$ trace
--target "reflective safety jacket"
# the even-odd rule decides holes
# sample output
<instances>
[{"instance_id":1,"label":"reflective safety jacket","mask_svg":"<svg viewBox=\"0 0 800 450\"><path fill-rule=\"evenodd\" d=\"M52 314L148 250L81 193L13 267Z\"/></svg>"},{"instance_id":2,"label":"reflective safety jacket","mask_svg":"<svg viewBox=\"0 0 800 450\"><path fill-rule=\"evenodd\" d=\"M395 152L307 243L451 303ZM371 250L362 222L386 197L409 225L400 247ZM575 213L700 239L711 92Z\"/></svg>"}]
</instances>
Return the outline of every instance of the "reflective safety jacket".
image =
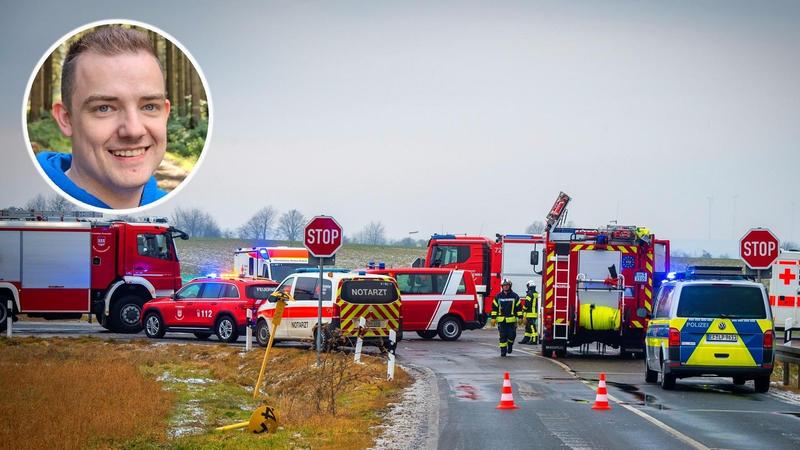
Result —
<instances>
[{"instance_id":1,"label":"reflective safety jacket","mask_svg":"<svg viewBox=\"0 0 800 450\"><path fill-rule=\"evenodd\" d=\"M539 296L538 292L528 292L525 298L524 307L524 318L538 318L538 304Z\"/></svg>"},{"instance_id":2,"label":"reflective safety jacket","mask_svg":"<svg viewBox=\"0 0 800 450\"><path fill-rule=\"evenodd\" d=\"M491 314L491 318L496 320L498 322L514 322L522 318L522 307L520 297L510 289L507 293L501 290L494 298Z\"/></svg>"}]
</instances>

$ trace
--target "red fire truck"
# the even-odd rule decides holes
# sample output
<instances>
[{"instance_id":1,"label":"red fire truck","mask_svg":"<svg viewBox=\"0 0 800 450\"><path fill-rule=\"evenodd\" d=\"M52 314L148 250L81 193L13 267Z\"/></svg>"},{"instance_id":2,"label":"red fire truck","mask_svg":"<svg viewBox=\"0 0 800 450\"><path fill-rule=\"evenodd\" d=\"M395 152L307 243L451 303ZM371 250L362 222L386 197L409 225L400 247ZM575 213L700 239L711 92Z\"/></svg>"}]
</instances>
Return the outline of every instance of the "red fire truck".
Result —
<instances>
[{"instance_id":1,"label":"red fire truck","mask_svg":"<svg viewBox=\"0 0 800 450\"><path fill-rule=\"evenodd\" d=\"M181 286L180 267L174 243L174 237L189 238L185 233L160 223L130 223L118 221L102 221L102 216L95 213L60 213L0 211L0 325L4 330L8 319L20 314L48 319L80 318L82 314L93 314L104 327L113 331L130 333L140 331L142 306L147 301L157 297L170 295ZM8 312L7 301L13 300L13 310Z\"/></svg>"},{"instance_id":2,"label":"red fire truck","mask_svg":"<svg viewBox=\"0 0 800 450\"><path fill-rule=\"evenodd\" d=\"M496 240L479 236L434 234L429 241L425 260L415 264L425 266L467 270L472 272L477 292L483 296L480 319L481 325L485 324L487 315L491 308L494 297L501 289L500 283L504 277L513 281L513 288L519 295L524 295L526 283L531 280L540 285L541 275L534 272L534 265L540 265L538 250L544 248L545 238L540 235L497 235Z\"/></svg>"},{"instance_id":3,"label":"red fire truck","mask_svg":"<svg viewBox=\"0 0 800 450\"><path fill-rule=\"evenodd\" d=\"M442 340L449 341L457 340L464 329L468 330L479 329L482 325L479 320L480 313L479 298L476 292L472 274L468 271L437 268L392 268L384 269L367 270L367 273L388 275L396 280L402 297L402 331L415 331L422 339L431 339L438 335Z\"/></svg>"},{"instance_id":4,"label":"red fire truck","mask_svg":"<svg viewBox=\"0 0 800 450\"><path fill-rule=\"evenodd\" d=\"M655 291L669 271L669 241L656 239L648 229L641 227L612 225L604 228L592 229L560 227L570 197L562 193L548 216L545 232L546 242L542 272L541 307L540 321L542 340L542 355L549 356L554 352L565 355L567 347L586 345L596 342L618 348L623 359L643 355L645 331L653 305Z\"/></svg>"}]
</instances>

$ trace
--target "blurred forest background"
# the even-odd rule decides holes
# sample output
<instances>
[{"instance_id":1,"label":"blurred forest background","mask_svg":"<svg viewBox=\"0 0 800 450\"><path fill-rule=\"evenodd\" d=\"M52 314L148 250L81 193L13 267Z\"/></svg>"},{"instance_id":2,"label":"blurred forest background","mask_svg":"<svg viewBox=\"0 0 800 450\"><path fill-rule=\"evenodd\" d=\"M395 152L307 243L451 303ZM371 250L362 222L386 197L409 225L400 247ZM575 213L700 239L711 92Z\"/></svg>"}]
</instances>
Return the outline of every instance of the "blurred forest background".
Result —
<instances>
[{"instance_id":1,"label":"blurred forest background","mask_svg":"<svg viewBox=\"0 0 800 450\"><path fill-rule=\"evenodd\" d=\"M208 130L208 108L206 92L196 69L179 47L156 32L141 27L122 25L148 34L166 77L167 96L172 106L167 128L168 136L167 153L155 175L162 190L171 191L187 176L199 158L204 146ZM34 152L46 151L71 152L70 139L62 135L51 113L53 103L61 99L61 67L70 45L93 28L79 33L69 39L52 52L37 73L32 85L28 100L27 115L28 132Z\"/></svg>"}]
</instances>

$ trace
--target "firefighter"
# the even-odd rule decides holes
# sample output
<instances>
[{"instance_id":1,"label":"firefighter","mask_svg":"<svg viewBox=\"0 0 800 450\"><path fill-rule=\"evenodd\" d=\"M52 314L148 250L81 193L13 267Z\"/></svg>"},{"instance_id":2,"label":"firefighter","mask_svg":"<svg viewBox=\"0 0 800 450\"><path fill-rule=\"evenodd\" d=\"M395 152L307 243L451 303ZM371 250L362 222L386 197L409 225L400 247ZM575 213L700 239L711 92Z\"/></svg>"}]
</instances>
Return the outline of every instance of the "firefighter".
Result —
<instances>
[{"instance_id":1,"label":"firefighter","mask_svg":"<svg viewBox=\"0 0 800 450\"><path fill-rule=\"evenodd\" d=\"M525 344L534 345L538 343L537 325L536 322L538 318L538 302L539 296L534 281L532 279L526 283L527 292L524 300L523 311L525 329L524 338L518 343Z\"/></svg>"},{"instance_id":2,"label":"firefighter","mask_svg":"<svg viewBox=\"0 0 800 450\"><path fill-rule=\"evenodd\" d=\"M511 290L512 284L510 280L506 278L501 283L502 290L495 296L491 313L491 326L497 325L499 333L499 346L502 358L511 353L512 353L514 341L516 337L516 328L518 323L522 318L522 312L521 301L518 295Z\"/></svg>"}]
</instances>

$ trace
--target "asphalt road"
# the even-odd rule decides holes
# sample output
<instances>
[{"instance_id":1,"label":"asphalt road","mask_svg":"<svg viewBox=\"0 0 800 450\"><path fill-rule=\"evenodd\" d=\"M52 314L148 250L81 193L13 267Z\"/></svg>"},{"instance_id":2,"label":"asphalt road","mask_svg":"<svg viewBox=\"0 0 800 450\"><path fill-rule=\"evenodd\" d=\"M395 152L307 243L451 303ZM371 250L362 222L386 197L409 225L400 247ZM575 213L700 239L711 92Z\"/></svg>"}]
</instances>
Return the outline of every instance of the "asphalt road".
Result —
<instances>
[{"instance_id":1,"label":"asphalt road","mask_svg":"<svg viewBox=\"0 0 800 450\"><path fill-rule=\"evenodd\" d=\"M644 383L642 360L622 361L615 353L582 355L572 350L566 358L554 361L538 356L538 346L515 345L513 354L505 358L499 356L496 330L466 331L457 342L417 339L414 333L407 333L397 350L398 362L428 367L435 373L439 387L439 449L499 448L625 448L648 449L697 448L747 448L800 449L800 404L779 396L772 390L767 394L754 393L751 382L743 386L734 386L729 379L695 378L679 380L675 391L664 391L658 386ZM91 336L120 339L147 339L143 333L132 335L111 333L98 325L72 321L37 322L21 321L14 324L14 334L30 336ZM606 372L612 411L594 411L595 390L599 372ZM510 373L517 410L497 410L505 371ZM191 334L168 333L165 340L175 342L199 342ZM207 345L220 345L213 336ZM240 336L237 346L244 346L244 338Z\"/></svg>"},{"instance_id":2,"label":"asphalt road","mask_svg":"<svg viewBox=\"0 0 800 450\"><path fill-rule=\"evenodd\" d=\"M733 386L730 379L695 378L680 380L675 391L669 392L644 382L642 360L621 361L616 354L602 355L596 353L584 356L574 352L556 362L538 356L538 347L515 345L514 354L505 358L499 357L495 330L482 330L464 333L458 342L425 341L407 336L398 349L399 361L430 367L437 374L440 396L440 426L439 449L484 448L660 448L777 448L796 449L800 447L800 404L789 403L773 394L755 394L751 382L744 386ZM601 371L606 373L612 411L592 411L597 379ZM510 373L517 410L497 410L504 371Z\"/></svg>"}]
</instances>

